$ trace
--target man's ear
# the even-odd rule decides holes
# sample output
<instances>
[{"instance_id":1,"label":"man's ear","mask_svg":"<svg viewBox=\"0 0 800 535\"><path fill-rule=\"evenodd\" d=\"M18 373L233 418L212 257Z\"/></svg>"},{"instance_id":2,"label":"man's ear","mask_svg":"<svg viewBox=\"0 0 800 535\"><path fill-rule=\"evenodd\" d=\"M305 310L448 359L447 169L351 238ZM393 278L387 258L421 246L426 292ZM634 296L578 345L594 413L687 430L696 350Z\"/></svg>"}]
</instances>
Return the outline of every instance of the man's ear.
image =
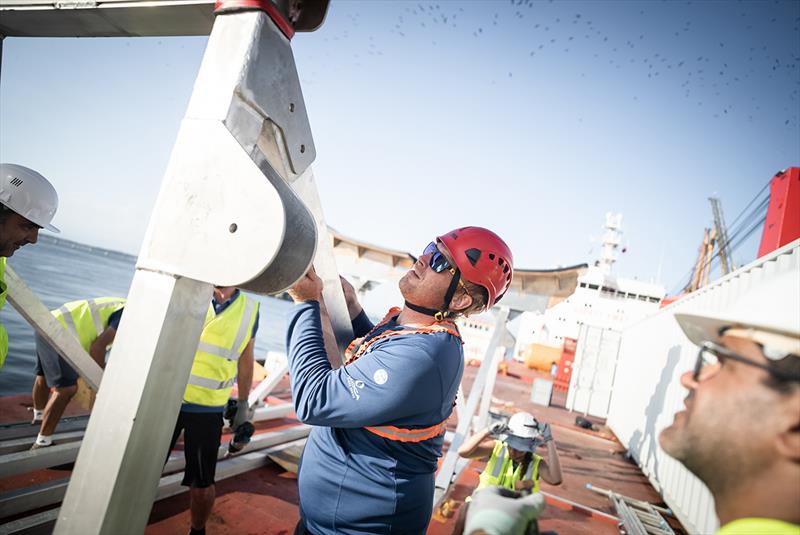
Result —
<instances>
[{"instance_id":1,"label":"man's ear","mask_svg":"<svg viewBox=\"0 0 800 535\"><path fill-rule=\"evenodd\" d=\"M459 312L467 309L472 306L473 300L470 295L463 291L458 291L454 296L451 301L450 308L451 310Z\"/></svg>"},{"instance_id":2,"label":"man's ear","mask_svg":"<svg viewBox=\"0 0 800 535\"><path fill-rule=\"evenodd\" d=\"M780 404L780 409L782 412L781 424L782 426L775 442L777 453L784 458L796 463L800 463L800 388L795 387L793 392L782 397Z\"/></svg>"}]
</instances>

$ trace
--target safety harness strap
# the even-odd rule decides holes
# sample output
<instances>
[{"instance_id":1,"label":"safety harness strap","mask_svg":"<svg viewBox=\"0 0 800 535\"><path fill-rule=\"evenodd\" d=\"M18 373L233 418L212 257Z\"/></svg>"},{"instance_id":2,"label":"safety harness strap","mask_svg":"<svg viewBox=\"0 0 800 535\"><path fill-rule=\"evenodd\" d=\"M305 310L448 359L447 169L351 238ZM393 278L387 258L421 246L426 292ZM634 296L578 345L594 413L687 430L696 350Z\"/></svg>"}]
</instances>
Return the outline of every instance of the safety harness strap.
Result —
<instances>
[{"instance_id":1,"label":"safety harness strap","mask_svg":"<svg viewBox=\"0 0 800 535\"><path fill-rule=\"evenodd\" d=\"M398 336L403 336L417 334L431 334L443 332L453 335L463 343L459 330L455 323L448 320L437 322L429 326L412 329L393 330L389 329L373 337L373 333L398 315L400 311L398 307L393 307L380 323L378 323L367 335L362 338L356 339L349 345L346 351L346 365L353 362L365 354L375 342L388 338Z\"/></svg>"},{"instance_id":2,"label":"safety harness strap","mask_svg":"<svg viewBox=\"0 0 800 535\"><path fill-rule=\"evenodd\" d=\"M372 345L377 342L392 337L419 334L430 334L445 332L454 336L463 343L457 325L451 321L439 321L429 326L412 329L393 330L389 329L373 337L374 332L398 316L401 310L394 306L379 323L365 336L351 342L346 351L347 358L346 365L350 364L368 352ZM447 419L433 426L423 428L411 429L392 426L370 426L363 428L385 439L403 442L421 442L438 436L445 432Z\"/></svg>"},{"instance_id":3,"label":"safety harness strap","mask_svg":"<svg viewBox=\"0 0 800 535\"><path fill-rule=\"evenodd\" d=\"M390 426L364 427L365 429L377 435L390 440L404 442L419 442L433 438L438 436L445 432L447 419L445 421L430 427L415 429L409 429Z\"/></svg>"}]
</instances>

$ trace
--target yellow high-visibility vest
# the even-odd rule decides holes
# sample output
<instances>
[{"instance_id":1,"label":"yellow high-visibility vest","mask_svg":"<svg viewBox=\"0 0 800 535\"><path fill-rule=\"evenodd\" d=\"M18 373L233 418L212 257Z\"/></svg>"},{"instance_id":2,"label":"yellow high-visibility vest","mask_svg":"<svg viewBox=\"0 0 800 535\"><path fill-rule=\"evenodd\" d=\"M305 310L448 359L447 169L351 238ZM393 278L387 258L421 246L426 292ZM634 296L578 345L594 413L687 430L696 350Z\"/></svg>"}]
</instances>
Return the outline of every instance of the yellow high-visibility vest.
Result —
<instances>
[{"instance_id":1,"label":"yellow high-visibility vest","mask_svg":"<svg viewBox=\"0 0 800 535\"><path fill-rule=\"evenodd\" d=\"M522 473L522 466L520 463L515 469L512 460L508 452L507 446L504 442L497 440L491 455L484 470L480 476L480 482L477 489L483 488L489 486L500 486L511 490L515 490L515 483L524 480L531 480L535 482L531 492L539 492L538 465L542 458L534 453L525 473Z\"/></svg>"},{"instance_id":2,"label":"yellow high-visibility vest","mask_svg":"<svg viewBox=\"0 0 800 535\"><path fill-rule=\"evenodd\" d=\"M6 257L0 257L0 309L2 309L5 303L7 294L7 286L4 279L6 264ZM0 369L2 369L8 352L8 337L6 329L4 325L0 324Z\"/></svg>"},{"instance_id":3,"label":"yellow high-visibility vest","mask_svg":"<svg viewBox=\"0 0 800 535\"><path fill-rule=\"evenodd\" d=\"M91 345L107 327L109 318L113 313L124 307L127 299L116 297L103 297L93 299L72 301L63 305L57 309L51 311L52 315L78 340L83 348L88 352Z\"/></svg>"},{"instance_id":4,"label":"yellow high-visibility vest","mask_svg":"<svg viewBox=\"0 0 800 535\"><path fill-rule=\"evenodd\" d=\"M259 307L258 301L247 298L241 291L237 298L219 314L215 314L213 306L209 307L204 328L201 335L187 387L184 394L183 402L215 407L226 405L238 371L238 360L251 338L252 330Z\"/></svg>"},{"instance_id":5,"label":"yellow high-visibility vest","mask_svg":"<svg viewBox=\"0 0 800 535\"><path fill-rule=\"evenodd\" d=\"M726 524L720 528L716 535L749 535L753 534L766 535L796 535L800 534L800 525L770 518L741 518Z\"/></svg>"}]
</instances>

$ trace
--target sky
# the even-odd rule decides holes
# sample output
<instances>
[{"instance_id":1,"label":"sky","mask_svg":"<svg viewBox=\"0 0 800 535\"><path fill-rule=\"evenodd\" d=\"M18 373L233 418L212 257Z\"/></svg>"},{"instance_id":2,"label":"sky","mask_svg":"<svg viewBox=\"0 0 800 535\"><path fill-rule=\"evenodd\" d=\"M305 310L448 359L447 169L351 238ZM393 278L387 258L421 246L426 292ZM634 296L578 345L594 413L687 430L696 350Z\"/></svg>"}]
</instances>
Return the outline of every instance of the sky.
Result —
<instances>
[{"instance_id":1,"label":"sky","mask_svg":"<svg viewBox=\"0 0 800 535\"><path fill-rule=\"evenodd\" d=\"M743 237L759 220L743 209L764 208L765 187L775 172L800 163L800 1L592 1L391 2L334 0L319 31L297 34L292 43L317 151L314 170L328 224L347 236L386 247L416 253L436 235L467 224L489 227L510 243L518 269L548 269L596 260L606 211L623 213L624 249L615 268L616 275L660 282L672 293L686 283L705 229L713 223L708 196L720 198L729 228ZM140 245L208 38L204 37L71 39L7 38L4 43L0 84L0 160L30 166L48 177L59 191L60 205L54 221L65 238L135 254ZM761 230L757 227L732 253L737 266L755 260Z\"/></svg>"}]
</instances>

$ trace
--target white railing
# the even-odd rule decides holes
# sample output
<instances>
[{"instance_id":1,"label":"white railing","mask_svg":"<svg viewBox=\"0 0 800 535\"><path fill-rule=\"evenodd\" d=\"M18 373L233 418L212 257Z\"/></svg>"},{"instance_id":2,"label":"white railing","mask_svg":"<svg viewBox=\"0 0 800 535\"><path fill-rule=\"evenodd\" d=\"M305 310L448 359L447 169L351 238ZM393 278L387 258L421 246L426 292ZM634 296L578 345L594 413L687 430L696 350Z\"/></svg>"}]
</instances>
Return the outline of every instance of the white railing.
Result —
<instances>
[{"instance_id":1,"label":"white railing","mask_svg":"<svg viewBox=\"0 0 800 535\"><path fill-rule=\"evenodd\" d=\"M623 333L614 389L607 422L619 439L630 451L642 469L687 530L693 534L713 533L719 527L712 497L705 485L679 463L665 454L658 444L658 436L661 430L672 423L674 414L683 408L683 401L687 393L679 382L680 375L693 366L698 349L686 338L674 318L675 312L710 313L724 310L746 292L753 290L776 275L793 269L800 277L800 239L681 299L657 313L627 328Z\"/></svg>"}]
</instances>

